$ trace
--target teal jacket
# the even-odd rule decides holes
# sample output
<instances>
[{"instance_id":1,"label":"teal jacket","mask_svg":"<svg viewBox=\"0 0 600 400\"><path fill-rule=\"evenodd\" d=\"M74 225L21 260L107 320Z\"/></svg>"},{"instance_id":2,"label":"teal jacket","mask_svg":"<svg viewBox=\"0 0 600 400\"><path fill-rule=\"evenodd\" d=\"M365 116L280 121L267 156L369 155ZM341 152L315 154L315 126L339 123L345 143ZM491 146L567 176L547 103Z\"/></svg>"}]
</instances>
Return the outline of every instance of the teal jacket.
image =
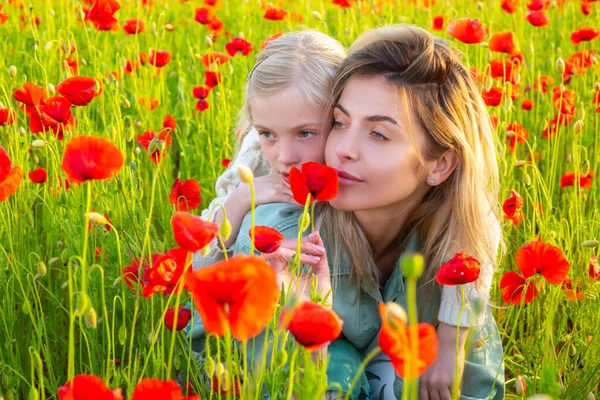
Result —
<instances>
[{"instance_id":1,"label":"teal jacket","mask_svg":"<svg viewBox=\"0 0 600 400\"><path fill-rule=\"evenodd\" d=\"M333 309L344 322L342 336L328 347L328 353L330 357L327 375L331 387L347 391L351 382L364 358L372 349L378 346L378 338L381 322L378 307L379 302L395 302L406 308L406 297L404 281L400 268L396 268L381 291L363 284L357 299L357 287L350 282L349 269L347 265L341 264L339 268L338 285L333 297ZM504 369L502 345L498 329L490 309L488 309L484 324L470 329L471 343L477 343L477 347L472 345L466 357L460 400L491 399L504 399ZM293 238L298 236L298 221L303 210L298 206L278 203L259 206L255 211L255 224L270 226L279 230L285 237ZM372 399L371 388L379 376L369 371L369 365L352 392L352 399ZM418 291L418 305L422 322L434 323L439 303L439 292L433 301L419 301L421 297ZM233 249L234 254L250 252L250 237L246 234L251 226L250 213L244 220L238 237ZM393 383L393 391L396 398L401 398L402 379L396 376ZM392 396L377 396L377 398L387 398ZM381 364L381 359L373 361ZM322 235L327 238L327 231Z\"/></svg>"}]
</instances>

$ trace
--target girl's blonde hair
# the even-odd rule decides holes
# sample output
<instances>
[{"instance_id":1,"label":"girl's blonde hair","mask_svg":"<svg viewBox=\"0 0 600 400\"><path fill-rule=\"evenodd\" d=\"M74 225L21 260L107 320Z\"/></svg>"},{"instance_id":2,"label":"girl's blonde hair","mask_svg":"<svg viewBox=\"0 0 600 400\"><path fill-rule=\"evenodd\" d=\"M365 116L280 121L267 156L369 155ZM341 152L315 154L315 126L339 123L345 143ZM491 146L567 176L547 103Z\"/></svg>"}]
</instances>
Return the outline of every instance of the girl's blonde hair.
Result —
<instances>
[{"instance_id":1,"label":"girl's blonde hair","mask_svg":"<svg viewBox=\"0 0 600 400\"><path fill-rule=\"evenodd\" d=\"M425 256L427 267L421 279L425 295L431 295L439 289L434 280L439 267L460 250L475 257L482 263L492 264L494 271L501 233L497 212L497 201L499 182L495 148L489 116L478 90L469 72L446 42L417 27L404 25L394 25L367 31L355 41L339 71L333 90L332 101L328 107L331 112L338 101L347 82L354 76L381 77L397 88L405 110L411 109L427 135L427 148L420 154L421 162L438 158L447 150L453 150L458 158L458 166L446 181L429 189L421 202L407 219L397 242L399 250L405 249L408 240L416 231L420 242L420 250ZM321 224L326 232L336 232L327 237L333 256L333 272L336 277L340 257L345 256L351 267L350 272L359 287L362 282L377 284L379 276L368 242L352 213L338 211L327 205L321 214ZM482 281L481 276L475 287L481 290Z\"/></svg>"},{"instance_id":2,"label":"girl's blonde hair","mask_svg":"<svg viewBox=\"0 0 600 400\"><path fill-rule=\"evenodd\" d=\"M287 33L269 42L257 57L257 62L248 77L245 88L245 96L236 130L239 134L235 152L236 154L244 137L252 128L252 120L250 110L250 101L257 96L272 96L290 87L295 87L302 99L317 107L325 110L330 100L333 83L338 69L345 57L345 50L341 43L322 32L307 30L305 31Z\"/></svg>"}]
</instances>

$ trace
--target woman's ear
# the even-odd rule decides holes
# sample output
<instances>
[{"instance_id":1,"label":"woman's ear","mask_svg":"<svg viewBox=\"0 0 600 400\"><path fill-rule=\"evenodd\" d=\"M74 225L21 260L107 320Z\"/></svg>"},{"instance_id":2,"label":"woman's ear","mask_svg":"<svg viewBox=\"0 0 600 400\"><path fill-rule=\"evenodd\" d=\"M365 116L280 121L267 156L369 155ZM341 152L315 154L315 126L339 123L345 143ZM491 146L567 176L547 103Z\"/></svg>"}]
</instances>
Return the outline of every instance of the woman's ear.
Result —
<instances>
[{"instance_id":1,"label":"woman's ear","mask_svg":"<svg viewBox=\"0 0 600 400\"><path fill-rule=\"evenodd\" d=\"M427 177L427 183L431 186L436 186L444 182L452 173L456 169L459 160L458 156L454 150L447 150L434 162L433 169L429 173Z\"/></svg>"}]
</instances>

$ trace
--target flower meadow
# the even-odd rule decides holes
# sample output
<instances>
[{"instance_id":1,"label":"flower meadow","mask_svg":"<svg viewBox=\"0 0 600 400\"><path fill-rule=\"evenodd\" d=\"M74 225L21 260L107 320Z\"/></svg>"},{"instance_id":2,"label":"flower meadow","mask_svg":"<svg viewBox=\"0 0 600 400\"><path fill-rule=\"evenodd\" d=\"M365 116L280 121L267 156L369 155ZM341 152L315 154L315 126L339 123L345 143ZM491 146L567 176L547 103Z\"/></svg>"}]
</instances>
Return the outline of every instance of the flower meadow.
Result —
<instances>
[{"instance_id":1,"label":"flower meadow","mask_svg":"<svg viewBox=\"0 0 600 400\"><path fill-rule=\"evenodd\" d=\"M600 394L600 188L595 174L600 168L600 66L597 55L600 3L586 0L492 0L488 1L406 0L138 0L0 0L0 383L0 399L125 399L322 398L327 390L326 360L318 350L340 335L342 322L314 292L315 282L306 282L312 301L298 299L282 289L270 265L262 257L239 255L199 271L191 270L191 256L216 238L221 241L229 235L227 224L215 225L196 216L214 197L214 181L227 168L236 142L235 125L245 81L264 42L292 30L310 28L328 33L347 46L366 29L392 23L410 23L426 28L454 45L479 86L494 123L502 190L499 205L506 245L495 276L490 299L504 347L507 398L593 399ZM382 324L379 350L389 355L398 374L413 388L418 376L435 360L437 341L433 327L413 321L412 312L392 303L380 305ZM307 165L291 174L295 200L306 208L301 225L310 230L311 200L328 201L337 191L335 176L323 166ZM477 279L479 261L459 252L439 269L438 283L452 286ZM282 345L255 367L245 355L253 338L266 327ZM208 333L206 358L195 357L186 327L194 322L191 303L202 316ZM283 239L277 231L258 225L248 233L260 253L274 252ZM403 265L419 264L418 255L409 255ZM406 389L405 398L417 392Z\"/></svg>"}]
</instances>

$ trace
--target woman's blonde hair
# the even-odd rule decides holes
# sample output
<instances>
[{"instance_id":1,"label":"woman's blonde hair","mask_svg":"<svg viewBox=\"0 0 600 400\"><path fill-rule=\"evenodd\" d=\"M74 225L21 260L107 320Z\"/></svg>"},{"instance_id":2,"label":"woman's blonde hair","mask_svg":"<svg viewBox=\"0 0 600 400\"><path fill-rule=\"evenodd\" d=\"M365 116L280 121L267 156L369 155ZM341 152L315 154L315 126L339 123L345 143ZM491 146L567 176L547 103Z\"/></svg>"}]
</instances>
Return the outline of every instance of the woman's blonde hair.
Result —
<instances>
[{"instance_id":1,"label":"woman's blonde hair","mask_svg":"<svg viewBox=\"0 0 600 400\"><path fill-rule=\"evenodd\" d=\"M460 250L477 258L482 264L487 263L495 267L501 232L497 212L497 201L499 181L495 147L489 116L478 90L469 72L446 42L417 27L404 25L394 25L367 31L355 41L339 71L333 90L332 101L328 107L331 112L338 101L347 82L354 76L380 77L396 87L406 110L411 109L426 133L428 145L420 155L422 161L436 159L448 150L454 151L458 159L457 167L446 181L430 189L406 221L397 242L398 250L404 250L408 239L416 232L428 266L421 279L424 293L431 295L439 288L434 281L438 268ZM326 237L333 255L333 272L336 277L340 257L345 257L350 266L350 273L359 286L363 282L377 284L379 277L368 242L352 213L339 211L327 205L321 214L321 224L326 232L336 232ZM476 289L481 289L482 277L476 283Z\"/></svg>"},{"instance_id":2,"label":"woman's blonde hair","mask_svg":"<svg viewBox=\"0 0 600 400\"><path fill-rule=\"evenodd\" d=\"M268 42L257 58L257 62L249 75L246 83L244 103L241 109L236 130L239 134L235 152L236 154L244 137L252 128L252 122L250 104L253 98L260 96L273 96L285 89L292 87L296 89L303 100L321 109L325 110L330 101L331 91L338 69L345 57L345 50L340 42L321 32L307 30L296 32L287 33ZM324 118L329 117L324 113Z\"/></svg>"}]
</instances>

